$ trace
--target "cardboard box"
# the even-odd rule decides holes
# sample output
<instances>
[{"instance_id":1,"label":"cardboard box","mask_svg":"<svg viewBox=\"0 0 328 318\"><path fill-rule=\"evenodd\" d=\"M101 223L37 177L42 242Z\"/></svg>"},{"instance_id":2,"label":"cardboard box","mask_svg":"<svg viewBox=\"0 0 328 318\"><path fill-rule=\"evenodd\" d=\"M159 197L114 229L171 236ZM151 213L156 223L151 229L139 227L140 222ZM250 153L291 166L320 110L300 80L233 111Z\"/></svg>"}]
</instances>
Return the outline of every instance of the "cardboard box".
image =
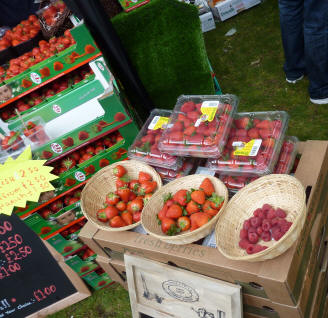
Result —
<instances>
[{"instance_id":1,"label":"cardboard box","mask_svg":"<svg viewBox=\"0 0 328 318\"><path fill-rule=\"evenodd\" d=\"M216 27L214 19L212 12L208 12L199 16L201 22L202 32L207 32L216 28Z\"/></svg>"},{"instance_id":2,"label":"cardboard box","mask_svg":"<svg viewBox=\"0 0 328 318\"><path fill-rule=\"evenodd\" d=\"M295 175L303 184L308 195L307 208L307 220L299 239L286 253L274 259L265 262L249 263L228 260L215 249L194 244L178 246L165 243L150 236L130 232L118 233L112 233L109 237L105 231L99 231L94 235L94 240L107 251L111 258L118 259L123 259L123 253L127 251L155 260L175 265L201 274L235 283L242 284L244 292L252 295L269 299L274 302L294 307L298 303L310 258L312 247L312 242L309 236L316 215L320 213L326 216L328 211L323 209L327 202L328 180L327 176L328 168L328 141L308 141L301 146L302 154L298 168Z\"/></svg>"},{"instance_id":3,"label":"cardboard box","mask_svg":"<svg viewBox=\"0 0 328 318\"><path fill-rule=\"evenodd\" d=\"M128 290L124 261L119 261L118 260L118 264L114 266L113 264L117 263L117 262L113 261L113 263L111 263L109 257L97 256L96 261L102 268L111 278L115 282L120 284L121 286L127 290Z\"/></svg>"},{"instance_id":4,"label":"cardboard box","mask_svg":"<svg viewBox=\"0 0 328 318\"><path fill-rule=\"evenodd\" d=\"M245 9L248 9L252 7L261 3L261 0L243 0L243 2Z\"/></svg>"},{"instance_id":5,"label":"cardboard box","mask_svg":"<svg viewBox=\"0 0 328 318\"><path fill-rule=\"evenodd\" d=\"M242 0L225 0L216 4L213 9L213 14L222 21L224 21L229 18L236 15L242 11L246 9Z\"/></svg>"}]
</instances>

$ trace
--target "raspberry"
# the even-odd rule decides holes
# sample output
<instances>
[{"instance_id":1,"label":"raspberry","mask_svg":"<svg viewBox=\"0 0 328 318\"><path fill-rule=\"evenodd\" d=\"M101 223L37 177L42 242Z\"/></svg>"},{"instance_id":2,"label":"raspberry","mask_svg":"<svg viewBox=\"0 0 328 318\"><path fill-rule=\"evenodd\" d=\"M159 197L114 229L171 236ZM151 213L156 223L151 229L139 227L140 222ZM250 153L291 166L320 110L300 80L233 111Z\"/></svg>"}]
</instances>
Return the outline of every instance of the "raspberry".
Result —
<instances>
[{"instance_id":1,"label":"raspberry","mask_svg":"<svg viewBox=\"0 0 328 318\"><path fill-rule=\"evenodd\" d=\"M250 226L251 228L250 221L249 220L245 220L243 225L243 229L248 230L249 230Z\"/></svg>"},{"instance_id":2,"label":"raspberry","mask_svg":"<svg viewBox=\"0 0 328 318\"><path fill-rule=\"evenodd\" d=\"M262 222L262 219L258 217L252 217L251 219L250 217L250 222L251 226L256 228L260 226L261 226Z\"/></svg>"},{"instance_id":3,"label":"raspberry","mask_svg":"<svg viewBox=\"0 0 328 318\"><path fill-rule=\"evenodd\" d=\"M248 233L248 239L250 243L255 244L258 242L259 238L257 234L258 233Z\"/></svg>"},{"instance_id":4,"label":"raspberry","mask_svg":"<svg viewBox=\"0 0 328 318\"><path fill-rule=\"evenodd\" d=\"M259 217L262 219L266 219L267 217L267 211L265 211L261 210L259 213Z\"/></svg>"},{"instance_id":5,"label":"raspberry","mask_svg":"<svg viewBox=\"0 0 328 318\"><path fill-rule=\"evenodd\" d=\"M248 240L247 239L243 239L239 241L239 247L243 249L246 249L249 244L250 244Z\"/></svg>"},{"instance_id":6,"label":"raspberry","mask_svg":"<svg viewBox=\"0 0 328 318\"><path fill-rule=\"evenodd\" d=\"M270 241L271 239L271 233L269 232L263 232L261 235L261 239L266 242Z\"/></svg>"},{"instance_id":7,"label":"raspberry","mask_svg":"<svg viewBox=\"0 0 328 318\"><path fill-rule=\"evenodd\" d=\"M270 219L264 219L262 222L262 227L263 231L269 231L271 227L271 223Z\"/></svg>"},{"instance_id":8,"label":"raspberry","mask_svg":"<svg viewBox=\"0 0 328 318\"><path fill-rule=\"evenodd\" d=\"M287 231L288 231L292 224L292 222L286 222L285 224L281 226L281 230L284 235Z\"/></svg>"},{"instance_id":9,"label":"raspberry","mask_svg":"<svg viewBox=\"0 0 328 318\"><path fill-rule=\"evenodd\" d=\"M263 210L259 208L257 209L253 212L254 217L258 217L260 212Z\"/></svg>"},{"instance_id":10,"label":"raspberry","mask_svg":"<svg viewBox=\"0 0 328 318\"><path fill-rule=\"evenodd\" d=\"M244 229L243 229L241 230L240 231L240 239L242 239L242 240L247 238L248 236L248 231Z\"/></svg>"},{"instance_id":11,"label":"raspberry","mask_svg":"<svg viewBox=\"0 0 328 318\"><path fill-rule=\"evenodd\" d=\"M253 254L254 252L254 245L252 244L248 244L248 246L246 248L246 253L249 254Z\"/></svg>"},{"instance_id":12,"label":"raspberry","mask_svg":"<svg viewBox=\"0 0 328 318\"><path fill-rule=\"evenodd\" d=\"M278 229L273 232L272 233L272 237L277 241L281 240L279 239L285 234L279 229Z\"/></svg>"},{"instance_id":13,"label":"raspberry","mask_svg":"<svg viewBox=\"0 0 328 318\"><path fill-rule=\"evenodd\" d=\"M266 246L261 245L257 244L255 245L254 245L253 249L254 253L257 253L262 251L266 249L268 247Z\"/></svg>"},{"instance_id":14,"label":"raspberry","mask_svg":"<svg viewBox=\"0 0 328 318\"><path fill-rule=\"evenodd\" d=\"M277 224L280 228L281 227L286 224L287 224L287 220L283 218L278 218Z\"/></svg>"},{"instance_id":15,"label":"raspberry","mask_svg":"<svg viewBox=\"0 0 328 318\"><path fill-rule=\"evenodd\" d=\"M286 212L283 210L279 208L276 210L276 213L277 217L284 218L286 217Z\"/></svg>"},{"instance_id":16,"label":"raspberry","mask_svg":"<svg viewBox=\"0 0 328 318\"><path fill-rule=\"evenodd\" d=\"M273 209L269 209L267 213L267 217L268 219L272 219L276 217L276 211Z\"/></svg>"},{"instance_id":17,"label":"raspberry","mask_svg":"<svg viewBox=\"0 0 328 318\"><path fill-rule=\"evenodd\" d=\"M278 219L280 218L276 218L276 217L272 219L271 222L272 226L276 226L278 223Z\"/></svg>"},{"instance_id":18,"label":"raspberry","mask_svg":"<svg viewBox=\"0 0 328 318\"><path fill-rule=\"evenodd\" d=\"M248 235L250 233L256 233L256 228L252 227L250 227L248 231Z\"/></svg>"},{"instance_id":19,"label":"raspberry","mask_svg":"<svg viewBox=\"0 0 328 318\"><path fill-rule=\"evenodd\" d=\"M268 204L264 204L262 207L262 210L267 211L271 209L272 207L272 206Z\"/></svg>"},{"instance_id":20,"label":"raspberry","mask_svg":"<svg viewBox=\"0 0 328 318\"><path fill-rule=\"evenodd\" d=\"M259 228L258 226L256 230L258 235L261 236L261 235L263 231L262 227L260 225Z\"/></svg>"}]
</instances>

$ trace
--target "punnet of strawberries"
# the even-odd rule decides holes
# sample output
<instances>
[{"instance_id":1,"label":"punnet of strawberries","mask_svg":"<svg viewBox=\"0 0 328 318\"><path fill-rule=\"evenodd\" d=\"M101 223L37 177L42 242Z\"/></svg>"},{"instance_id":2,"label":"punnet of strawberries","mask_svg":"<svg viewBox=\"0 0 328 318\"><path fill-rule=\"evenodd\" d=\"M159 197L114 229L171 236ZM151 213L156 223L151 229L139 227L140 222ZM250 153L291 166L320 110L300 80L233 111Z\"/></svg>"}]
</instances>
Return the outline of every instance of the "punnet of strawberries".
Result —
<instances>
[{"instance_id":1,"label":"punnet of strawberries","mask_svg":"<svg viewBox=\"0 0 328 318\"><path fill-rule=\"evenodd\" d=\"M130 179L126 170L122 165L118 165L113 169L114 174L117 178L116 183L116 192L109 192L106 196L103 208L97 211L96 215L98 220L105 223L114 228L123 227L139 222L141 217L141 213L144 206L158 187L157 182L153 180L151 175L142 171L139 172L138 179Z\"/></svg>"},{"instance_id":2,"label":"punnet of strawberries","mask_svg":"<svg viewBox=\"0 0 328 318\"><path fill-rule=\"evenodd\" d=\"M183 95L178 98L177 103L170 118L170 122L163 134L159 142L159 150L172 155L197 157L208 158L206 157L214 158L220 156L227 139L235 111L237 107L237 97L233 95L225 95L185 96Z\"/></svg>"},{"instance_id":3,"label":"punnet of strawberries","mask_svg":"<svg viewBox=\"0 0 328 318\"><path fill-rule=\"evenodd\" d=\"M282 111L274 111L270 112L238 113L235 117L232 128L231 128L228 141L223 151L222 156L215 159L208 159L208 166L213 170L231 175L239 175L243 172L253 176L259 176L272 173L278 157L287 127L289 117L287 113Z\"/></svg>"},{"instance_id":4,"label":"punnet of strawberries","mask_svg":"<svg viewBox=\"0 0 328 318\"><path fill-rule=\"evenodd\" d=\"M263 241L264 242L268 242L272 240L278 241L282 238L292 225L292 223L286 220L287 213L283 209L279 208L275 209L269 204L264 204L262 207L257 209L253 212L253 216L248 219L244 221L242 229L240 231L240 238L239 247L246 250L246 254L252 254L260 252L269 247L264 245L259 244Z\"/></svg>"},{"instance_id":5,"label":"punnet of strawberries","mask_svg":"<svg viewBox=\"0 0 328 318\"><path fill-rule=\"evenodd\" d=\"M298 141L298 138L294 136L286 136L286 137L280 152L279 157L274 169L274 173L279 174L289 174L294 164L297 152L296 145ZM245 186L258 178L257 176L253 177L249 176L248 172L241 172L240 175L232 176L228 174L219 174L220 179L226 186L230 192L235 192L241 189Z\"/></svg>"},{"instance_id":6,"label":"punnet of strawberries","mask_svg":"<svg viewBox=\"0 0 328 318\"><path fill-rule=\"evenodd\" d=\"M202 182L199 188L190 190L182 189L173 194L170 193L163 198L164 205L157 215L158 222L161 226L162 232L167 235L175 235L181 232L193 231L208 223L214 216L218 214L224 202L224 197L218 195L215 192L214 186L209 178L205 178Z\"/></svg>"},{"instance_id":7,"label":"punnet of strawberries","mask_svg":"<svg viewBox=\"0 0 328 318\"><path fill-rule=\"evenodd\" d=\"M139 160L155 166L170 169L176 169L180 168L182 163L181 159L163 152L158 149L158 144L160 139L172 113L172 111L160 109L154 109L151 113L149 117L140 131L135 140L129 149L128 154L128 158Z\"/></svg>"}]
</instances>

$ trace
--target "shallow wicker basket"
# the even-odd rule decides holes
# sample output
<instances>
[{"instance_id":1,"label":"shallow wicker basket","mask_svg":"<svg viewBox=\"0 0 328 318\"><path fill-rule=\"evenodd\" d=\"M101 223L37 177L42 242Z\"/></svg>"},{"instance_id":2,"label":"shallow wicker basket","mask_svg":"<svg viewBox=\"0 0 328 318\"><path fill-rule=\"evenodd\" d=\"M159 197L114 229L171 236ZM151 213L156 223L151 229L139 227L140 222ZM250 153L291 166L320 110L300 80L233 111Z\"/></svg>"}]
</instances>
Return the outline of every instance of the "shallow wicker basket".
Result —
<instances>
[{"instance_id":1,"label":"shallow wicker basket","mask_svg":"<svg viewBox=\"0 0 328 318\"><path fill-rule=\"evenodd\" d=\"M84 188L81 195L81 209L86 218L92 223L100 229L107 231L125 231L134 228L139 225L141 221L124 227L116 228L111 227L105 223L98 221L96 216L96 212L103 207L107 193L116 191L116 185L115 185L117 178L113 173L113 169L118 165L122 165L126 169L128 174L131 179L138 179L139 171L147 172L152 176L153 180L157 182L158 189L163 185L160 177L154 169L145 163L135 160L129 160L127 161L121 161L113 164L102 169L93 176L88 182Z\"/></svg>"},{"instance_id":2,"label":"shallow wicker basket","mask_svg":"<svg viewBox=\"0 0 328 318\"><path fill-rule=\"evenodd\" d=\"M226 257L233 260L243 260L253 262L258 261L262 261L276 257L283 253L292 246L297 239L303 227L306 217L306 197L304 189L301 183L294 177L288 175L278 174L274 174L259 178L242 189L230 200L225 210L221 214L216 227L216 242L218 250ZM275 208L281 208L285 210L287 214L286 220L294 222L286 234L278 241L273 240L269 242L260 241L259 244L269 247L261 252L249 255L244 250L239 247L239 234L245 220L253 216L253 210L260 208L266 203L271 205Z\"/></svg>"},{"instance_id":3,"label":"shallow wicker basket","mask_svg":"<svg viewBox=\"0 0 328 318\"><path fill-rule=\"evenodd\" d=\"M213 230L221 212L223 211L228 201L228 191L225 185L218 179L212 176L196 174L198 175L192 175L180 178L173 181L164 186L152 196L147 205L144 209L141 217L141 221L144 228L149 234L167 243L176 244L187 244L198 240L205 237ZM180 233L174 236L170 236L166 235L162 232L161 227L158 223L156 216L163 206L163 197L167 194L171 193L173 194L179 190L184 189L188 190L194 188L198 188L204 179L205 178L209 178L213 183L216 193L225 198L224 203L219 213L206 224L196 230L192 231L193 232L188 231Z\"/></svg>"}]
</instances>

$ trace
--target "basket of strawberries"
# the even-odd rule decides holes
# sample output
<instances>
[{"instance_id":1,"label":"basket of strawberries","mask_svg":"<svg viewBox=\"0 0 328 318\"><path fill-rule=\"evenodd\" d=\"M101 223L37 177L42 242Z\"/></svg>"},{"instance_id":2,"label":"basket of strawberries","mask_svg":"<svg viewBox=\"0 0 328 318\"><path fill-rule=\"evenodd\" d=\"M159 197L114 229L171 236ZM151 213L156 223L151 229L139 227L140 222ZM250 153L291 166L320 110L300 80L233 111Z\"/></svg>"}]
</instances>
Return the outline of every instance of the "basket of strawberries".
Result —
<instances>
[{"instance_id":1,"label":"basket of strawberries","mask_svg":"<svg viewBox=\"0 0 328 318\"><path fill-rule=\"evenodd\" d=\"M83 189L81 196L81 207L82 211L88 220L102 230L111 231L123 231L131 229L137 226L141 223L141 213L155 191L161 188L162 184L161 178L153 168L146 164L135 160L128 160L115 163L102 169L91 178Z\"/></svg>"},{"instance_id":2,"label":"basket of strawberries","mask_svg":"<svg viewBox=\"0 0 328 318\"><path fill-rule=\"evenodd\" d=\"M258 261L262 261L276 257L283 253L292 246L297 239L303 227L306 217L306 197L303 185L294 177L284 174L274 174L262 177L252 182L239 191L234 195L221 215L220 219L216 227L216 242L218 250L226 257L233 260Z\"/></svg>"},{"instance_id":3,"label":"basket of strawberries","mask_svg":"<svg viewBox=\"0 0 328 318\"><path fill-rule=\"evenodd\" d=\"M191 243L203 238L210 233L213 229L228 201L228 191L225 185L220 180L214 177L198 174L184 177L175 180L164 186L152 196L149 202L143 211L141 218L143 227L151 235L163 241L173 244L186 244Z\"/></svg>"}]
</instances>

